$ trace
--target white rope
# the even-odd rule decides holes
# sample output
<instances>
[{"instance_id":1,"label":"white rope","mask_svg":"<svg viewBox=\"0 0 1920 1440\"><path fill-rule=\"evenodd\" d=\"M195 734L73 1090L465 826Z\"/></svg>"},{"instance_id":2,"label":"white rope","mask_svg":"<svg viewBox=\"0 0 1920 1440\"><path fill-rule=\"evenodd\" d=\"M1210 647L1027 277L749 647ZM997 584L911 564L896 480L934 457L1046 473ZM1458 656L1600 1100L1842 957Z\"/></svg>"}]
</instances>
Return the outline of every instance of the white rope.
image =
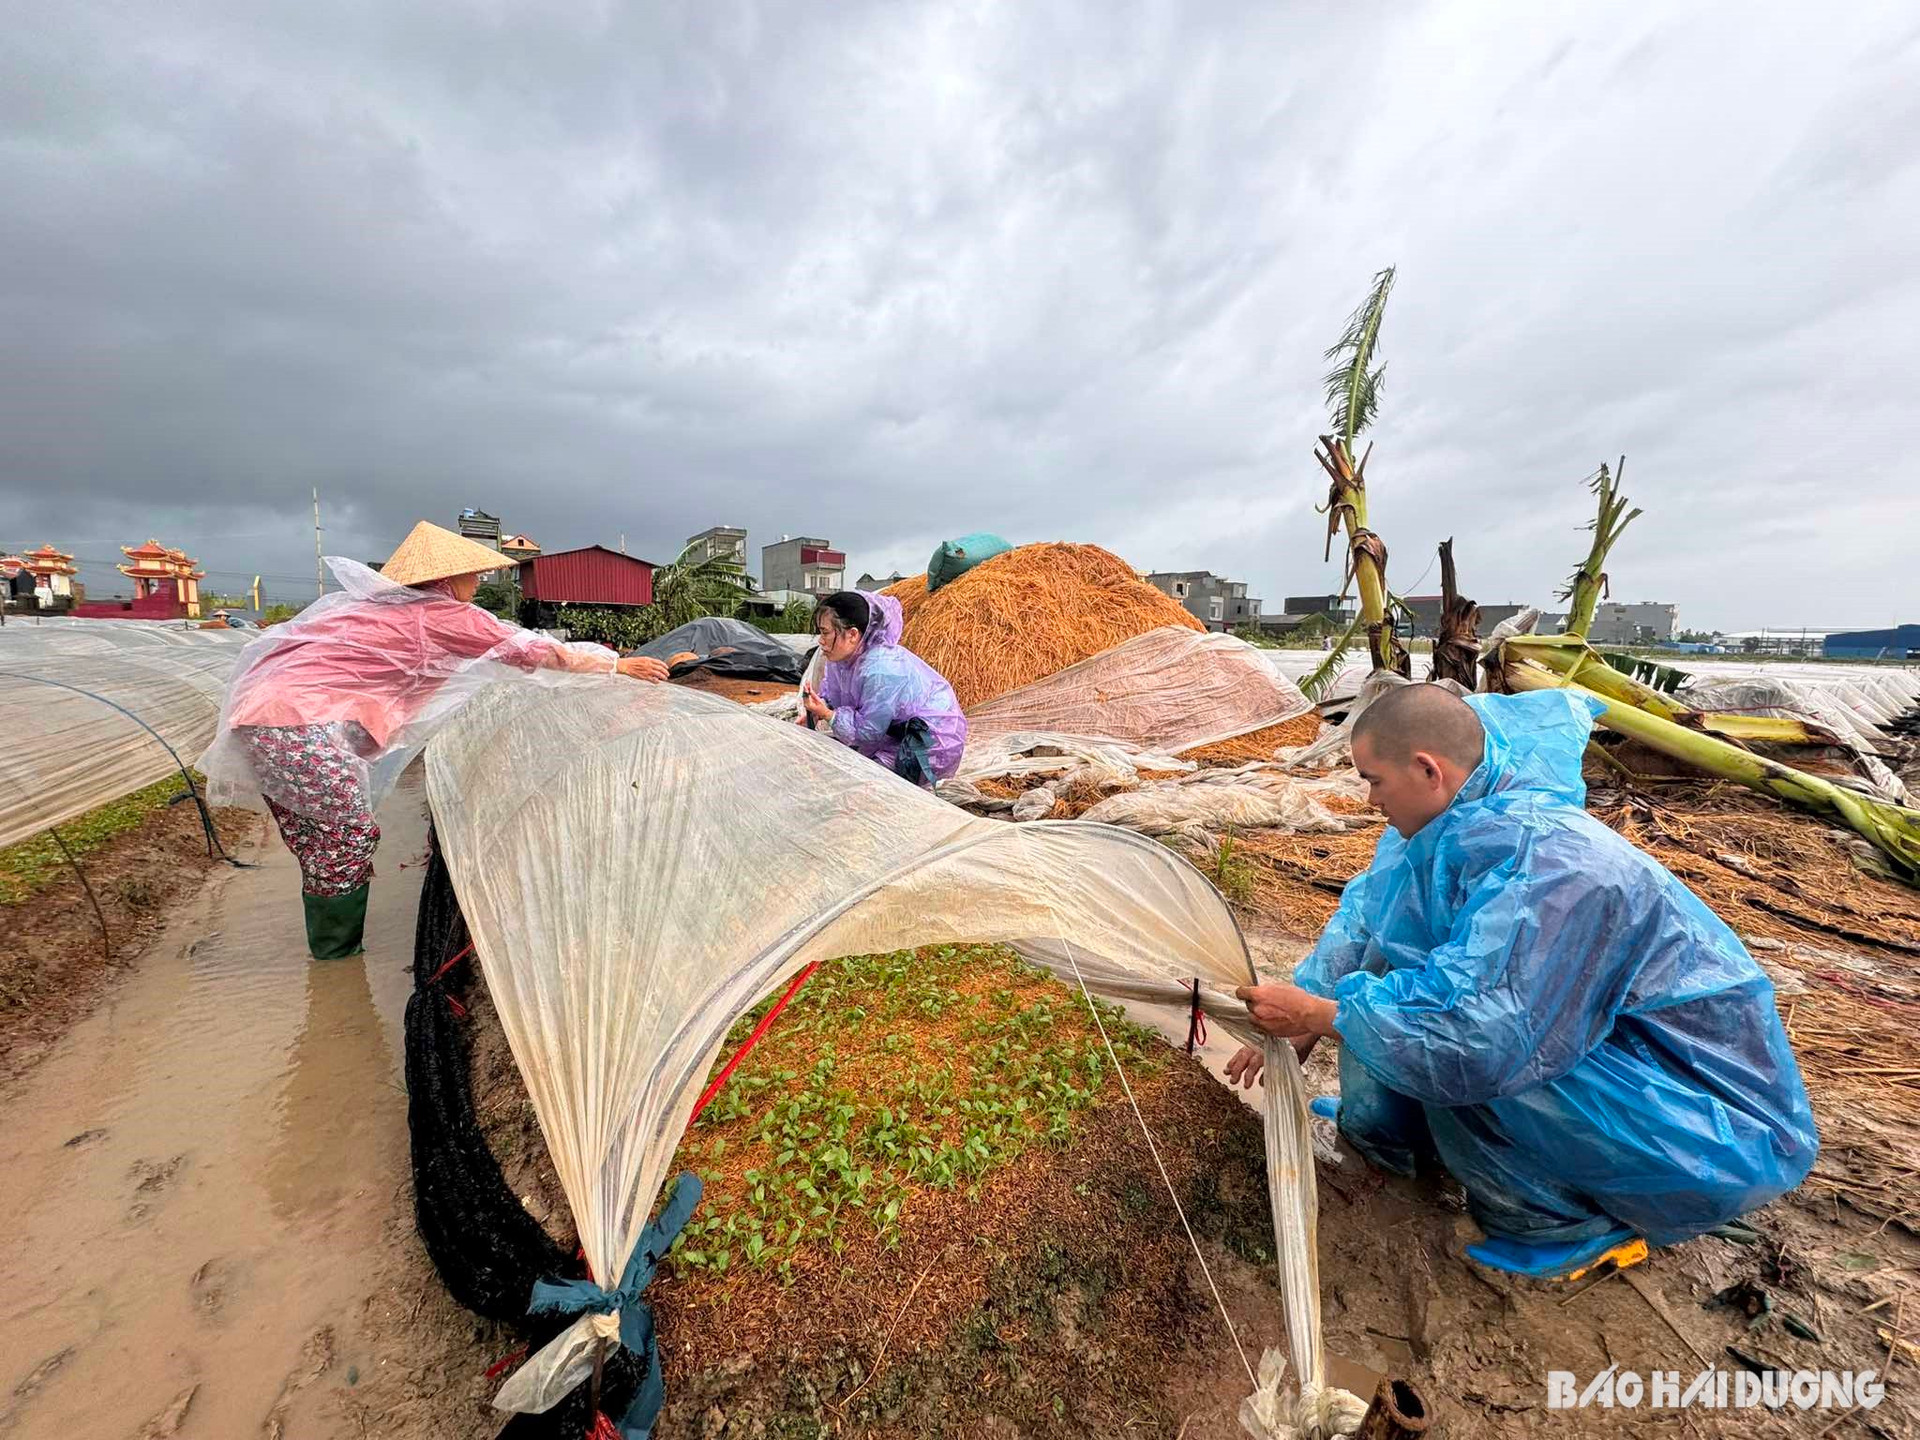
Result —
<instances>
[{"instance_id":1,"label":"white rope","mask_svg":"<svg viewBox=\"0 0 1920 1440\"><path fill-rule=\"evenodd\" d=\"M1131 1108L1208 1285L1251 1384L1258 1390L1260 1382L1241 1342L1234 1324L1188 1221L1178 1196L1102 1020L1098 1008L1077 963L1072 945L1063 939L1063 945Z\"/></svg>"}]
</instances>

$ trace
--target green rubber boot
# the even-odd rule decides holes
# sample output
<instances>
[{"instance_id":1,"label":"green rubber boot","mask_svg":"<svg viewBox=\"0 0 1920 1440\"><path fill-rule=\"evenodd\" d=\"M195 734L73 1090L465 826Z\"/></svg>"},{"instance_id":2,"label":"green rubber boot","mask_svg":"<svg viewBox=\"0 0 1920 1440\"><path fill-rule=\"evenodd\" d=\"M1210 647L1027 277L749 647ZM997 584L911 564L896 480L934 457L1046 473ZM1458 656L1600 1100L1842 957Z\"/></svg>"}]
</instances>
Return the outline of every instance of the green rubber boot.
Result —
<instances>
[{"instance_id":1,"label":"green rubber boot","mask_svg":"<svg viewBox=\"0 0 1920 1440\"><path fill-rule=\"evenodd\" d=\"M349 892L335 896L317 896L303 893L306 929L310 954L316 959L329 960L347 958L363 952L362 941L370 888L370 881Z\"/></svg>"}]
</instances>

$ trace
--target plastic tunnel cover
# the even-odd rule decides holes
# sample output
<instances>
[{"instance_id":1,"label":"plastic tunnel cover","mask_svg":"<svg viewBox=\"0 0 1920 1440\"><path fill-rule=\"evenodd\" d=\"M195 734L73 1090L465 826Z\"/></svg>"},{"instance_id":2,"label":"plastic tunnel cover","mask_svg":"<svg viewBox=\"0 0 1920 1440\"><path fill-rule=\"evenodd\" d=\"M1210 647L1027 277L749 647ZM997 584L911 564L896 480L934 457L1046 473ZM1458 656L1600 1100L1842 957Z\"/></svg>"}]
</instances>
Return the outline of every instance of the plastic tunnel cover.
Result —
<instances>
[{"instance_id":1,"label":"plastic tunnel cover","mask_svg":"<svg viewBox=\"0 0 1920 1440\"><path fill-rule=\"evenodd\" d=\"M10 624L0 634L0 791L0 846L11 845L178 773L182 764L193 764L214 734L226 681L244 642L242 632L178 632L180 644L153 632L97 635L66 627L31 628ZM136 623L110 620L92 623L106 628Z\"/></svg>"},{"instance_id":2,"label":"plastic tunnel cover","mask_svg":"<svg viewBox=\"0 0 1920 1440\"><path fill-rule=\"evenodd\" d=\"M1245 1011L1219 995L1252 976L1247 947L1226 904L1199 873L1167 848L1125 830L1070 821L1013 826L969 816L818 734L681 687L587 683L538 689L508 684L486 688L428 749L428 790L439 834L498 1014L533 1103L596 1280L617 1284L661 1187L696 1098L731 1025L807 962L949 941L1063 942L1097 974L1158 981L1168 1002L1186 1006L1191 976L1210 986L1209 1007L1244 1033ZM517 1410L547 1409L586 1375L598 1323L585 1319L521 1368L494 1403Z\"/></svg>"}]
</instances>

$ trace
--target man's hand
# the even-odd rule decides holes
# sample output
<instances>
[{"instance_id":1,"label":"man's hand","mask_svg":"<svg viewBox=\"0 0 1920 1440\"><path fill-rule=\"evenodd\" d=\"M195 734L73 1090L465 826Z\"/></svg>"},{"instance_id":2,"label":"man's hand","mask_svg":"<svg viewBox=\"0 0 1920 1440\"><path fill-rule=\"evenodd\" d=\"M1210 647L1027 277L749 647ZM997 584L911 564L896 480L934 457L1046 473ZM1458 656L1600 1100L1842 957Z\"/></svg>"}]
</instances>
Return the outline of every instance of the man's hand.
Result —
<instances>
[{"instance_id":1,"label":"man's hand","mask_svg":"<svg viewBox=\"0 0 1920 1440\"><path fill-rule=\"evenodd\" d=\"M1234 994L1246 1004L1253 1024L1271 1034L1286 1038L1304 1035L1332 1035L1337 1005L1335 1001L1314 996L1296 986L1284 985L1239 986Z\"/></svg>"},{"instance_id":2,"label":"man's hand","mask_svg":"<svg viewBox=\"0 0 1920 1440\"><path fill-rule=\"evenodd\" d=\"M668 680L670 670L663 662L655 658L640 656L631 656L618 659L616 667L617 673L626 677L656 683Z\"/></svg>"}]
</instances>

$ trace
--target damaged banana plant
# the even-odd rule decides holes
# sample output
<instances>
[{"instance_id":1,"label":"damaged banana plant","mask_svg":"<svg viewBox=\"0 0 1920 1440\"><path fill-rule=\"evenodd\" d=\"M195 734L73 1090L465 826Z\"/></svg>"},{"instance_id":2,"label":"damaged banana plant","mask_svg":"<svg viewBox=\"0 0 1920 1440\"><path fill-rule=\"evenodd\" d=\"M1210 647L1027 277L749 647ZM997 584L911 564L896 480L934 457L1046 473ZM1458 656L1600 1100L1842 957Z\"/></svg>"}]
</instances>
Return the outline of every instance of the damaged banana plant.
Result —
<instances>
[{"instance_id":1,"label":"damaged banana plant","mask_svg":"<svg viewBox=\"0 0 1920 1440\"><path fill-rule=\"evenodd\" d=\"M1598 502L1598 514L1590 529L1595 536L1589 554L1558 598L1570 602L1566 631L1583 639L1589 634L1599 601L1608 591L1608 578L1604 568L1609 554L1629 524L1644 512L1630 506L1618 489L1626 458L1622 456L1612 472L1604 462L1588 483Z\"/></svg>"},{"instance_id":2,"label":"damaged banana plant","mask_svg":"<svg viewBox=\"0 0 1920 1440\"><path fill-rule=\"evenodd\" d=\"M1703 729L1690 728L1627 701L1612 697L1535 662L1531 656L1509 642L1501 647L1498 672L1502 688L1510 693L1552 688L1574 688L1582 691L1606 707L1597 719L1602 725L1705 774L1741 784L1849 826L1885 853L1896 876L1911 884L1920 884L1920 812L1852 790L1743 748Z\"/></svg>"},{"instance_id":3,"label":"damaged banana plant","mask_svg":"<svg viewBox=\"0 0 1920 1440\"><path fill-rule=\"evenodd\" d=\"M1798 719L1701 711L1622 672L1590 647L1587 636L1606 585L1605 563L1612 546L1640 511L1630 510L1618 487L1618 473L1602 465L1591 486L1599 501L1592 549L1561 598L1572 601L1566 633L1554 636L1520 634L1509 637L1482 660L1495 687L1510 693L1550 688L1576 688L1605 706L1598 723L1708 775L1743 784L1796 806L1843 822L1874 844L1889 859L1894 872L1911 883L1920 883L1920 811L1869 796L1750 751L1750 743L1833 747L1841 742L1830 730Z\"/></svg>"},{"instance_id":4,"label":"damaged banana plant","mask_svg":"<svg viewBox=\"0 0 1920 1440\"><path fill-rule=\"evenodd\" d=\"M1480 611L1477 604L1459 594L1453 552L1453 542L1450 537L1438 547L1441 572L1441 609L1432 657L1431 680L1452 680L1470 691L1477 688L1480 644L1478 633Z\"/></svg>"},{"instance_id":5,"label":"damaged banana plant","mask_svg":"<svg viewBox=\"0 0 1920 1440\"><path fill-rule=\"evenodd\" d=\"M1558 598L1571 602L1565 633L1556 636L1516 635L1503 649L1606 699L1629 705L1688 729L1700 730L1743 744L1752 742L1829 748L1841 742L1829 729L1795 718L1697 711L1671 694L1644 683L1614 666L1591 647L1588 637L1600 601L1609 588L1605 566L1611 551L1629 524L1644 512L1630 506L1618 485L1626 461L1623 455L1614 470L1603 463L1588 483L1597 500L1597 515L1589 528L1595 536L1590 551Z\"/></svg>"},{"instance_id":6,"label":"damaged banana plant","mask_svg":"<svg viewBox=\"0 0 1920 1440\"><path fill-rule=\"evenodd\" d=\"M1325 378L1331 433L1320 436L1314 456L1328 478L1326 559L1330 559L1333 542L1345 532L1347 558L1340 595L1356 588L1359 601L1357 618L1335 650L1302 687L1309 698L1317 699L1338 672L1348 643L1364 628L1374 668L1411 677L1411 658L1397 639L1389 615L1386 579L1387 549L1380 536L1368 528L1365 471L1372 446L1355 462L1353 446L1375 416L1385 365L1376 363L1386 302L1396 275L1392 266L1376 273L1368 298L1349 318L1344 333L1324 357L1337 363Z\"/></svg>"}]
</instances>

